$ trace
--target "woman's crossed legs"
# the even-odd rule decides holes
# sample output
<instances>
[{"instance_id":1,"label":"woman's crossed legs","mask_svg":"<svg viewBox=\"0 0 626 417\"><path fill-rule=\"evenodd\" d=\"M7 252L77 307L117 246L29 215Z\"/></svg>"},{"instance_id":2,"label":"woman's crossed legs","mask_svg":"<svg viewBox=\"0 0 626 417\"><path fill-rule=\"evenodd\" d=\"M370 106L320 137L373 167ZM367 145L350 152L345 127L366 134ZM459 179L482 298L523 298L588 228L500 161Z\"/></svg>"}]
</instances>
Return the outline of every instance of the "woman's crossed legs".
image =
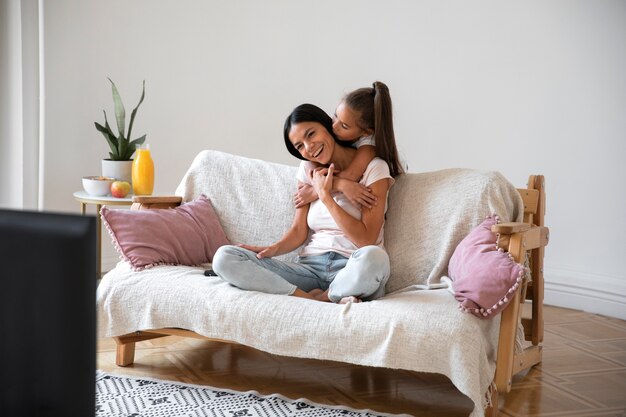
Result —
<instances>
[{"instance_id":1,"label":"woman's crossed legs","mask_svg":"<svg viewBox=\"0 0 626 417\"><path fill-rule=\"evenodd\" d=\"M258 291L273 294L293 295L335 302L339 302L346 297L355 297L365 300L372 300L384 296L384 288L390 273L389 258L384 250L376 246L366 246L357 250L348 258L334 252L328 252L321 255L302 257L296 262L287 262L271 258L258 259L255 252L237 246L227 245L219 248L214 257L212 268L222 279L241 289Z\"/></svg>"}]
</instances>

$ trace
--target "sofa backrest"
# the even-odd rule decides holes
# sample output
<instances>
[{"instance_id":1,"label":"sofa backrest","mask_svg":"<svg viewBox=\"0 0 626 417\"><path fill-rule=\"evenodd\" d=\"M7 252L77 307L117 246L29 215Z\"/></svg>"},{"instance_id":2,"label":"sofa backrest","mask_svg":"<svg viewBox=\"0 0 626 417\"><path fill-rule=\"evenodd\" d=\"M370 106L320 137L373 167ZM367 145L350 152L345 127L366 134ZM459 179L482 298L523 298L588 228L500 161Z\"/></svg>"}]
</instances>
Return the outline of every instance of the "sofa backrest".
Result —
<instances>
[{"instance_id":1,"label":"sofa backrest","mask_svg":"<svg viewBox=\"0 0 626 417\"><path fill-rule=\"evenodd\" d=\"M386 291L391 292L416 284L436 283L447 271L448 262L456 246L470 230L491 214L498 214L503 221L519 221L523 214L523 204L519 193L500 173L466 169L449 169L440 171L404 175L398 178L390 193L385 228L385 245L391 261L391 274ZM207 150L198 154L176 190L176 194L182 196L184 201L191 201L203 193L211 200L228 237L233 244L242 243L261 245L270 244L278 240L291 224L294 212L293 196L296 190L296 167ZM295 260L295 252L280 258Z\"/></svg>"},{"instance_id":2,"label":"sofa backrest","mask_svg":"<svg viewBox=\"0 0 626 417\"><path fill-rule=\"evenodd\" d=\"M415 284L431 284L438 283L441 277L447 274L448 263L458 243L475 227L491 214L497 214L503 222L512 221L521 221L523 216L523 203L517 190L499 172L467 169L448 169L432 172L405 174L397 179L389 194L389 205L385 227L385 246L390 257L391 267L391 276L386 291L391 292Z\"/></svg>"},{"instance_id":3,"label":"sofa backrest","mask_svg":"<svg viewBox=\"0 0 626 417\"><path fill-rule=\"evenodd\" d=\"M263 161L211 150L199 152L176 190L176 195L182 196L184 202L190 201L202 194L206 195L211 201L227 236L232 244L243 243L257 245L267 245L276 242L291 225L295 211L293 197L296 191L296 177L297 167ZM283 257L283 259L295 259L295 254Z\"/></svg>"}]
</instances>

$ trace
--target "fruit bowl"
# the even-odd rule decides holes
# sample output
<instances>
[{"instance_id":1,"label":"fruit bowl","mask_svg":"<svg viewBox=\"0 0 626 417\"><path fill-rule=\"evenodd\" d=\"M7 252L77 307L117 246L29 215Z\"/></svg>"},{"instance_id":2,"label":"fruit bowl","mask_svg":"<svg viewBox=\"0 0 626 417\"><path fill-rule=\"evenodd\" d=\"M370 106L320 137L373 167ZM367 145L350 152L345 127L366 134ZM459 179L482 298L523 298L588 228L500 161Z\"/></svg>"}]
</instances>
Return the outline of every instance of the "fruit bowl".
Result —
<instances>
[{"instance_id":1,"label":"fruit bowl","mask_svg":"<svg viewBox=\"0 0 626 417\"><path fill-rule=\"evenodd\" d=\"M82 184L84 189L89 195L94 196L105 196L110 194L110 185L116 180L113 178L101 176L87 176L82 178Z\"/></svg>"}]
</instances>

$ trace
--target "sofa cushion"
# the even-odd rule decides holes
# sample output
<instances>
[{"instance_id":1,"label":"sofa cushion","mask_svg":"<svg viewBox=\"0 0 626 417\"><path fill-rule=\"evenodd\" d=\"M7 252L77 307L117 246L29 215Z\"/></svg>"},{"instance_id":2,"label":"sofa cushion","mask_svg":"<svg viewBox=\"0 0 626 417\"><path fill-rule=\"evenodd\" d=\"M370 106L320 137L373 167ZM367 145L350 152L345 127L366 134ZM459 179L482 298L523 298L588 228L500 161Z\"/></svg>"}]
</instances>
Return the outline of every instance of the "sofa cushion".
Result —
<instances>
[{"instance_id":1,"label":"sofa cushion","mask_svg":"<svg viewBox=\"0 0 626 417\"><path fill-rule=\"evenodd\" d=\"M206 196L200 196L195 200L172 209L146 210L112 210L106 207L101 208L102 219L113 240L114 245L124 260L128 261L134 270L139 270L160 264L187 265L192 266L210 262L216 250L221 246L229 242L210 201Z\"/></svg>"},{"instance_id":2,"label":"sofa cushion","mask_svg":"<svg viewBox=\"0 0 626 417\"><path fill-rule=\"evenodd\" d=\"M496 215L487 218L464 238L456 248L450 260L448 272L453 284L455 297L459 302L459 308L463 311L471 313L481 318L489 318L500 312L511 301L511 295L520 285L526 270L524 266L515 262L510 254L496 247L497 238L495 233L491 231L491 227L499 221Z\"/></svg>"}]
</instances>

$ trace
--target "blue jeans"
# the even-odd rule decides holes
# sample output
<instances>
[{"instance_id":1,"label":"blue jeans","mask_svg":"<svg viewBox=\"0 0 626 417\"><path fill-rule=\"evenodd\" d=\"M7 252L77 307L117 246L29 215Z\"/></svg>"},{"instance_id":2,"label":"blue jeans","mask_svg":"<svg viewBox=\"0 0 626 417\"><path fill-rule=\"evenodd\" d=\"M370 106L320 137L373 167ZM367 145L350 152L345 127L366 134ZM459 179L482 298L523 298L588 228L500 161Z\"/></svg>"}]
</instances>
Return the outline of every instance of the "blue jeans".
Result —
<instances>
[{"instance_id":1,"label":"blue jeans","mask_svg":"<svg viewBox=\"0 0 626 417\"><path fill-rule=\"evenodd\" d=\"M316 289L329 290L328 296L332 302L339 302L343 297L354 296L366 300L372 300L384 296L384 288L390 274L389 257L384 250L376 246L366 246L356 250L349 259L335 252L328 252L321 255L301 257L295 262L287 262L271 258L258 259L255 252L237 246L227 245L219 248L213 259L212 268L222 279L241 289L259 291L265 293L291 295L298 288L306 292Z\"/></svg>"}]
</instances>

